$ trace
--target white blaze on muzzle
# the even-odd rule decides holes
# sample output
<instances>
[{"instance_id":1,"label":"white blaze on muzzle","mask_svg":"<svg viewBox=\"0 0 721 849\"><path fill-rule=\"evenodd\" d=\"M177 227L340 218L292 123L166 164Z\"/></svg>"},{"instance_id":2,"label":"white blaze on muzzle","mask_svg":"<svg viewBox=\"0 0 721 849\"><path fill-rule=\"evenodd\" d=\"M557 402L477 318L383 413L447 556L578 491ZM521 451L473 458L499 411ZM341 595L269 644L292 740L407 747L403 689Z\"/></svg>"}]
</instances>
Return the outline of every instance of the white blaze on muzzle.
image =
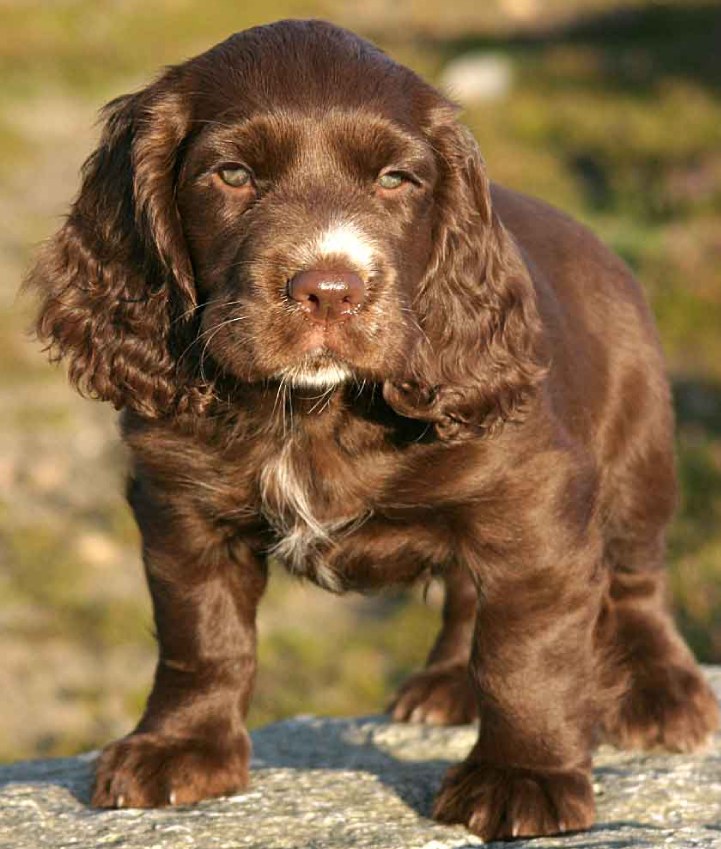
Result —
<instances>
[{"instance_id":1,"label":"white blaze on muzzle","mask_svg":"<svg viewBox=\"0 0 721 849\"><path fill-rule=\"evenodd\" d=\"M302 262L305 268L310 269L327 259L347 259L349 265L352 269L361 272L366 279L372 269L377 252L372 240L366 235L354 224L349 222L335 224L325 229L308 243L302 246L300 251Z\"/></svg>"}]
</instances>

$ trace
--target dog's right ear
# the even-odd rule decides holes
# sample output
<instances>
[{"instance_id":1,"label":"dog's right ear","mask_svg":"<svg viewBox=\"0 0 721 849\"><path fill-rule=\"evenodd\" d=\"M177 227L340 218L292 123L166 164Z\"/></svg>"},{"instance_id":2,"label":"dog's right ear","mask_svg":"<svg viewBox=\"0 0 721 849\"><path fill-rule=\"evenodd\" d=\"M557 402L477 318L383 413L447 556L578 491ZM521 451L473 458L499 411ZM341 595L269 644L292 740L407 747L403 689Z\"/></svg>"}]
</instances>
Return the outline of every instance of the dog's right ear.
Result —
<instances>
[{"instance_id":1,"label":"dog's right ear","mask_svg":"<svg viewBox=\"0 0 721 849\"><path fill-rule=\"evenodd\" d=\"M191 119L174 69L139 94L122 96L104 107L105 123L99 145L84 165L81 190L64 225L45 246L25 283L40 294L42 299L36 326L37 336L45 342L53 360L67 360L70 379L83 394L111 402L117 409L129 407L145 417L158 418L203 402L204 390L191 374L185 374L182 353L194 336L195 288L174 195L179 149Z\"/></svg>"}]
</instances>

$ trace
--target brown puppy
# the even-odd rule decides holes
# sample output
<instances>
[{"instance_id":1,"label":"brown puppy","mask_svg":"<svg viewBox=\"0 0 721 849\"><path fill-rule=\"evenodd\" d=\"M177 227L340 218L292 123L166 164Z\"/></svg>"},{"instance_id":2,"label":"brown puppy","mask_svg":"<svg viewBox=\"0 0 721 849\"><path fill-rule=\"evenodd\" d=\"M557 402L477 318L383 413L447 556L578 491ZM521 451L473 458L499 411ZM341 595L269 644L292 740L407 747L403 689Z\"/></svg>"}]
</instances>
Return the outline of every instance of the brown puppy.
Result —
<instances>
[{"instance_id":1,"label":"brown puppy","mask_svg":"<svg viewBox=\"0 0 721 849\"><path fill-rule=\"evenodd\" d=\"M243 32L107 107L104 136L85 166L82 188L71 213L32 271L29 282L43 295L37 330L81 390L123 409L123 435L134 457L128 495L143 536L144 561L154 605L160 657L149 703L135 732L106 748L98 764L93 803L99 806L152 806L191 802L247 786L249 745L244 723L255 675L255 618L271 554L293 571L333 591L368 590L439 574L447 589L443 627L425 670L404 685L392 708L395 719L449 723L481 718L479 741L466 761L448 774L435 806L438 820L464 823L486 839L586 829L594 820L590 749L599 730L621 745L691 751L718 726L717 704L663 605L664 536L676 501L669 392L649 310L629 271L585 229L542 203L489 184L477 146L444 96L362 39L323 22L288 21Z\"/></svg>"}]
</instances>

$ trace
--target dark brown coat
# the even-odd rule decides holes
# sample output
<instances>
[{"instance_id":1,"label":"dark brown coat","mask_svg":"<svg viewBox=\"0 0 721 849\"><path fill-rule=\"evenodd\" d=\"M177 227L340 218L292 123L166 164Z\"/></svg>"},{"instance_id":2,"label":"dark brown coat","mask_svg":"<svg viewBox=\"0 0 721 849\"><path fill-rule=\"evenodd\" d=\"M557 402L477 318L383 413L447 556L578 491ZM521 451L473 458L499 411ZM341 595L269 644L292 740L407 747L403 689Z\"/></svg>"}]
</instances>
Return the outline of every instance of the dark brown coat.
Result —
<instances>
[{"instance_id":1,"label":"dark brown coat","mask_svg":"<svg viewBox=\"0 0 721 849\"><path fill-rule=\"evenodd\" d=\"M440 93L366 42L324 22L287 21L243 32L107 107L103 139L85 166L83 186L68 218L29 276L42 298L37 330L81 390L123 409L123 435L134 457L128 495L142 533L144 559L154 606L160 655L153 691L136 732L106 748L98 764L93 803L99 806L151 806L190 802L246 786L249 748L244 722L255 674L255 612L264 588L268 555L331 591L369 590L437 575L447 583L443 627L425 670L406 683L391 706L396 720L445 723L481 718L479 741L465 762L448 773L434 813L443 822L462 822L486 839L551 833L590 827L594 817L590 751L599 731L621 745L693 750L718 726L716 702L663 606L664 535L676 501L669 392L650 313L630 272L584 228L539 201L490 185L477 146Z\"/></svg>"}]
</instances>

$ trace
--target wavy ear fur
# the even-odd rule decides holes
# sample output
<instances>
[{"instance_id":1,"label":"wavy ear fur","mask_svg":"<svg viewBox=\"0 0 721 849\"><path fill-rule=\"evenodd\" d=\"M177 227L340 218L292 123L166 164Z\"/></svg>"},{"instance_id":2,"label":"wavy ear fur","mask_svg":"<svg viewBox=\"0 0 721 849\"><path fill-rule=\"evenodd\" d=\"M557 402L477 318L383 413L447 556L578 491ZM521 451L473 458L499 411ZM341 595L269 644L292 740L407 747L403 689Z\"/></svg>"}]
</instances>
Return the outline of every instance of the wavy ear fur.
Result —
<instances>
[{"instance_id":1,"label":"wavy ear fur","mask_svg":"<svg viewBox=\"0 0 721 849\"><path fill-rule=\"evenodd\" d=\"M420 344L411 359L407 379L384 386L385 399L401 414L433 422L439 435L448 441L496 431L504 422L520 420L545 372L542 325L538 316L533 285L516 245L492 209L489 184L478 147L470 132L455 120L455 110L444 106L430 134L434 148L438 153L440 176L436 198L437 214L433 253L415 303L421 326L430 344Z\"/></svg>"},{"instance_id":2,"label":"wavy ear fur","mask_svg":"<svg viewBox=\"0 0 721 849\"><path fill-rule=\"evenodd\" d=\"M174 180L178 148L187 130L188 118L174 89L172 72L138 94L125 96L112 101L104 110L105 125L98 148L84 164L81 190L64 225L45 246L25 284L40 292L42 299L35 329L54 360L67 359L70 379L83 394L109 401L118 409L127 407L154 419L202 403L203 391L183 369L181 354L192 334L195 299L192 273L174 200Z\"/></svg>"}]
</instances>

